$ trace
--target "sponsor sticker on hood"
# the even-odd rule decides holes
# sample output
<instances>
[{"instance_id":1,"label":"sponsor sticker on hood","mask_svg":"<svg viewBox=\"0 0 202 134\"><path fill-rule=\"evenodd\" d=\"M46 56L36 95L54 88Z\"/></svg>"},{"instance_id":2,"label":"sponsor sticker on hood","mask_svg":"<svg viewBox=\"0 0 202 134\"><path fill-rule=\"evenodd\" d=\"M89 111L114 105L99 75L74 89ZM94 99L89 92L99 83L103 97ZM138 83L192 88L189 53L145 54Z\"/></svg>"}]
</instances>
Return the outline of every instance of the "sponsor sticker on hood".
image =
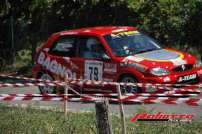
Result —
<instances>
[{"instance_id":1,"label":"sponsor sticker on hood","mask_svg":"<svg viewBox=\"0 0 202 134\"><path fill-rule=\"evenodd\" d=\"M176 66L182 65L187 63L185 62L187 61L183 60L184 55L181 53L169 50L163 49L159 50L157 50L149 52L147 52L139 54L133 56L129 56L124 59L123 62L127 62L128 60L136 62L140 62L144 60L155 61L161 62L165 62L169 61L173 63Z\"/></svg>"}]
</instances>

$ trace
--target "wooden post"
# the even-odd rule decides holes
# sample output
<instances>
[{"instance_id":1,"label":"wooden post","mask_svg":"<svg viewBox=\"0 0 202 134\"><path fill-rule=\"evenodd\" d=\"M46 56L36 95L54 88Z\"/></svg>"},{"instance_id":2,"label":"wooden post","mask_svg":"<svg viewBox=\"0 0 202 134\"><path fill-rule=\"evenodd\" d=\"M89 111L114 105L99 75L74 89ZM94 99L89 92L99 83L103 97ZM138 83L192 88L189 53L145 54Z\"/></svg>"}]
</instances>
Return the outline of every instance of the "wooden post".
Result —
<instances>
[{"instance_id":1,"label":"wooden post","mask_svg":"<svg viewBox=\"0 0 202 134\"><path fill-rule=\"evenodd\" d=\"M68 87L67 78L65 81L66 83L65 87L64 91L65 89L64 94L64 113L66 117L67 115L67 105L68 99L67 101L68 97Z\"/></svg>"},{"instance_id":2,"label":"wooden post","mask_svg":"<svg viewBox=\"0 0 202 134\"><path fill-rule=\"evenodd\" d=\"M120 112L120 114L122 122L122 134L126 134L126 128L125 117L123 105L122 100L119 104ZM121 101L122 98L121 89L120 84L117 84L117 90L118 96Z\"/></svg>"},{"instance_id":3,"label":"wooden post","mask_svg":"<svg viewBox=\"0 0 202 134\"><path fill-rule=\"evenodd\" d=\"M96 111L96 116L98 127L98 134L112 134L111 120L109 114L109 109L108 111L109 104L107 100L100 100L102 101L97 101L95 105Z\"/></svg>"}]
</instances>

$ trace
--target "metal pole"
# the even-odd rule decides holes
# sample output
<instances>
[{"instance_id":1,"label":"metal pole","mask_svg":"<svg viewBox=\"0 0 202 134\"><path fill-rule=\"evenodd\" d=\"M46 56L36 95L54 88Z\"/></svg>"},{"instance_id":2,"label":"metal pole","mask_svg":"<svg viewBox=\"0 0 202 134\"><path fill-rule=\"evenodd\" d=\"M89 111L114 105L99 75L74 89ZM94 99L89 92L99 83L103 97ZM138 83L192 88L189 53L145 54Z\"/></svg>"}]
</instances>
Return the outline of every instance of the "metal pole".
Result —
<instances>
[{"instance_id":1,"label":"metal pole","mask_svg":"<svg viewBox=\"0 0 202 134\"><path fill-rule=\"evenodd\" d=\"M122 134L126 134L126 129L125 116L123 105L122 100L119 104L120 112L122 123ZM117 84L117 91L119 99L120 101L122 98L121 89L120 84Z\"/></svg>"}]
</instances>

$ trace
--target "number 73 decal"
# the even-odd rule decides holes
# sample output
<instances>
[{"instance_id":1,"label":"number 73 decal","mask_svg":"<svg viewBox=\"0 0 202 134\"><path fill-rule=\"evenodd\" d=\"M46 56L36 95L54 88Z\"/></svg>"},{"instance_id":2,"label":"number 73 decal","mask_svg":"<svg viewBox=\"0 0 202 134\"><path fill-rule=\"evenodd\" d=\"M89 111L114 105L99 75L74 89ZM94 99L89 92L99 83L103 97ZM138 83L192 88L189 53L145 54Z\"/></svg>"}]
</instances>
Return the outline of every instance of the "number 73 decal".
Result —
<instances>
[{"instance_id":1,"label":"number 73 decal","mask_svg":"<svg viewBox=\"0 0 202 134\"><path fill-rule=\"evenodd\" d=\"M103 62L97 61L85 61L85 67L84 78L88 80L94 80L99 81L97 80L101 81L103 77L102 74L103 76Z\"/></svg>"}]
</instances>

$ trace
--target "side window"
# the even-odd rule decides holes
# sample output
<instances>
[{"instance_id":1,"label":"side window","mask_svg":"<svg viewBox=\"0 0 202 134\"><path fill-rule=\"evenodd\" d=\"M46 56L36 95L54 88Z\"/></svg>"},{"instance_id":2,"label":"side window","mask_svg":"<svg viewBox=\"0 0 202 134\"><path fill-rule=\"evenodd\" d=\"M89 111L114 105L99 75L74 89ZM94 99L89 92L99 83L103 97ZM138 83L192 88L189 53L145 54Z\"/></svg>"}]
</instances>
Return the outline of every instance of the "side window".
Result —
<instances>
[{"instance_id":1,"label":"side window","mask_svg":"<svg viewBox=\"0 0 202 134\"><path fill-rule=\"evenodd\" d=\"M76 54L76 47L75 45L76 37L71 35L72 36L62 36L57 40L55 41L50 49L49 53L53 55L67 57L74 57Z\"/></svg>"},{"instance_id":2,"label":"side window","mask_svg":"<svg viewBox=\"0 0 202 134\"><path fill-rule=\"evenodd\" d=\"M79 56L85 58L102 58L104 54L106 54L102 44L97 37L89 36L81 36L79 39Z\"/></svg>"}]
</instances>

